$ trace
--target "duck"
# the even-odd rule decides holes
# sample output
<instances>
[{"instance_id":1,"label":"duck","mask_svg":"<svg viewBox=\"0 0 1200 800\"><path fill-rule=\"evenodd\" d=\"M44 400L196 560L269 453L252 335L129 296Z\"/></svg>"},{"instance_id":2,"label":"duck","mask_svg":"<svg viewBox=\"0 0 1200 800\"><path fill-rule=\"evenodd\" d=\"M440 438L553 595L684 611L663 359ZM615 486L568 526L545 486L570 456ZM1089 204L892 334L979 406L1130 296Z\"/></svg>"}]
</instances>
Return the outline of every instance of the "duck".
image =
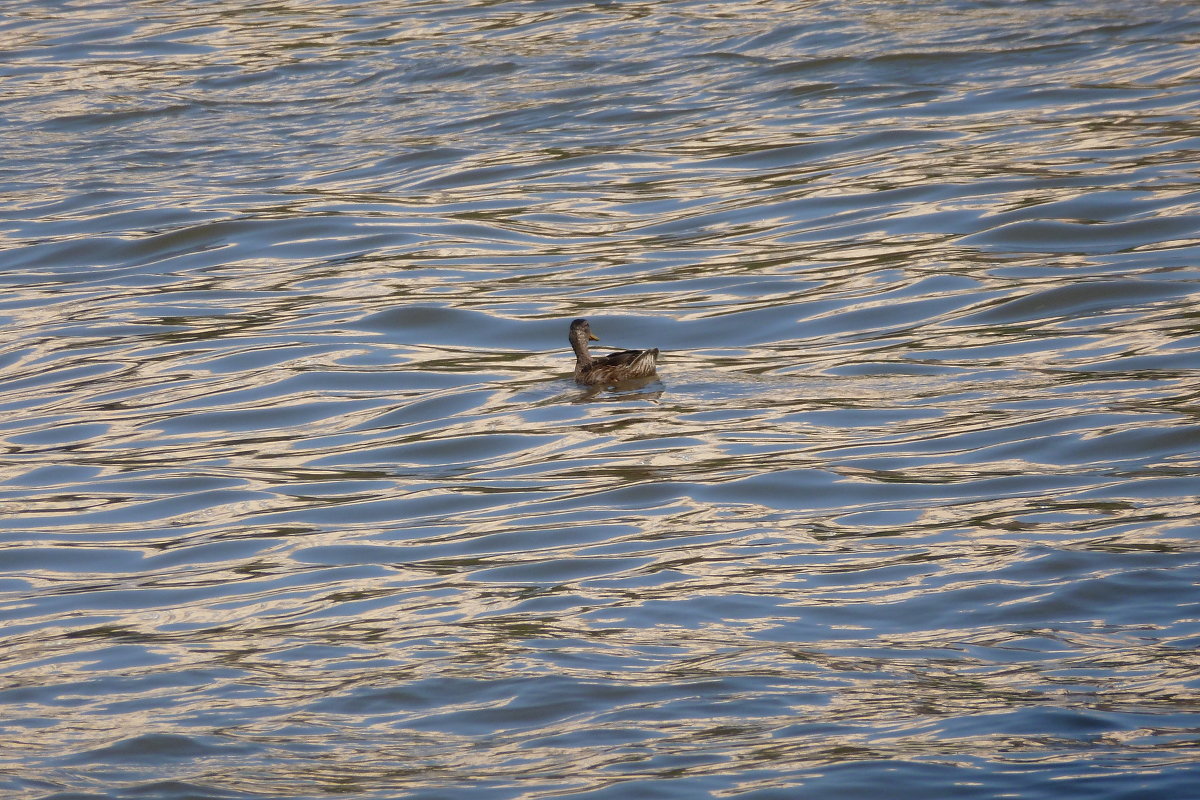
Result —
<instances>
[{"instance_id":1,"label":"duck","mask_svg":"<svg viewBox=\"0 0 1200 800\"><path fill-rule=\"evenodd\" d=\"M657 348L641 350L625 350L593 358L589 352L588 341L599 341L599 337L592 333L588 320L579 317L570 323L569 340L576 357L574 378L577 383L585 385L611 384L634 379L650 377L656 374L656 363L659 352Z\"/></svg>"}]
</instances>

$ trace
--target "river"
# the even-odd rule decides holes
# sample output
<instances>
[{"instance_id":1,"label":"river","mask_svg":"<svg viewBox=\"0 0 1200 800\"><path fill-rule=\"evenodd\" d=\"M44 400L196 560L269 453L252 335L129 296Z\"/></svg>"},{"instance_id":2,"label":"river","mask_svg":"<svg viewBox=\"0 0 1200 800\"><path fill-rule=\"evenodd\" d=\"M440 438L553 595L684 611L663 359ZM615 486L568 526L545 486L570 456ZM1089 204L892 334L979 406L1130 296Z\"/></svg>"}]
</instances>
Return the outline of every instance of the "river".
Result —
<instances>
[{"instance_id":1,"label":"river","mask_svg":"<svg viewBox=\"0 0 1200 800\"><path fill-rule=\"evenodd\" d=\"M375 3L352 0L37 2L4 4L0 173L0 795L17 800L604 800L968 798L1175 800L1200 795L1200 546L1200 379L1200 6L1180 0L904 1L475 0ZM634 387L586 389L573 383L567 324L585 316L605 348L660 348L658 378Z\"/></svg>"}]
</instances>

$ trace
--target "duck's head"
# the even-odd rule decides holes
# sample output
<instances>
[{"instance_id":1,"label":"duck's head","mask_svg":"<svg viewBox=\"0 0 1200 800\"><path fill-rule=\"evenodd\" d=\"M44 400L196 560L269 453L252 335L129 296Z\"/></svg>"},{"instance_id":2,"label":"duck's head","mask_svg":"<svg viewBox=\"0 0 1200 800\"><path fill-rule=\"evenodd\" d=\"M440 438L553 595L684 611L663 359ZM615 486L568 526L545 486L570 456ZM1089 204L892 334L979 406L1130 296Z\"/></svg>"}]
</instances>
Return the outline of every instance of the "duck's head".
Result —
<instances>
[{"instance_id":1,"label":"duck's head","mask_svg":"<svg viewBox=\"0 0 1200 800\"><path fill-rule=\"evenodd\" d=\"M576 342L585 343L588 341L599 341L599 337L594 335L587 320L582 318L579 318L572 321L570 327L569 338L572 343Z\"/></svg>"}]
</instances>

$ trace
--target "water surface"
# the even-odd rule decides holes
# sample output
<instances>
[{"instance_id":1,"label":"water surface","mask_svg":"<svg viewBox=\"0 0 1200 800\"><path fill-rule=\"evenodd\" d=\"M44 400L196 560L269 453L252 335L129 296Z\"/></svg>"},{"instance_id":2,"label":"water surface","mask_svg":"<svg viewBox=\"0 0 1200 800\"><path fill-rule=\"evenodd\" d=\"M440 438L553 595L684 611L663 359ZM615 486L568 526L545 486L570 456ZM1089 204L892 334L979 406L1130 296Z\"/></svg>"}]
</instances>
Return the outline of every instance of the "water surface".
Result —
<instances>
[{"instance_id":1,"label":"water surface","mask_svg":"<svg viewBox=\"0 0 1200 800\"><path fill-rule=\"evenodd\" d=\"M1183 798L1197 792L1200 442L1200 182L1197 178L1200 14L1190 2L657 2L143 2L14 5L3 24L0 297L0 614L0 791L20 800L427 798ZM571 383L567 322L582 315L610 347L660 347L660 379L633 391L591 393Z\"/></svg>"}]
</instances>

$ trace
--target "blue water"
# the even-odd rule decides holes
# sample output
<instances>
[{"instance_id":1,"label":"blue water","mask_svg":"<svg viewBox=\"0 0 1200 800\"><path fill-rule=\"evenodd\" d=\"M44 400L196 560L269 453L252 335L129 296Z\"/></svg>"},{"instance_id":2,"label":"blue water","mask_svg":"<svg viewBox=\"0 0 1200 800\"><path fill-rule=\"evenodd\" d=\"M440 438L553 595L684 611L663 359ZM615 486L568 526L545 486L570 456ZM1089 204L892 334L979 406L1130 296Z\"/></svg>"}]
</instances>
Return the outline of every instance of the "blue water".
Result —
<instances>
[{"instance_id":1,"label":"blue water","mask_svg":"<svg viewBox=\"0 0 1200 800\"><path fill-rule=\"evenodd\" d=\"M0 27L0 117L7 133L0 157L0 796L22 800L192 800L994 798L1133 800L1200 797L1200 417L1200 176L1200 8L1188 2L659 2L141 2L11 3ZM588 317L604 348L660 348L659 378L619 392L575 386L566 332L574 317Z\"/></svg>"}]
</instances>

